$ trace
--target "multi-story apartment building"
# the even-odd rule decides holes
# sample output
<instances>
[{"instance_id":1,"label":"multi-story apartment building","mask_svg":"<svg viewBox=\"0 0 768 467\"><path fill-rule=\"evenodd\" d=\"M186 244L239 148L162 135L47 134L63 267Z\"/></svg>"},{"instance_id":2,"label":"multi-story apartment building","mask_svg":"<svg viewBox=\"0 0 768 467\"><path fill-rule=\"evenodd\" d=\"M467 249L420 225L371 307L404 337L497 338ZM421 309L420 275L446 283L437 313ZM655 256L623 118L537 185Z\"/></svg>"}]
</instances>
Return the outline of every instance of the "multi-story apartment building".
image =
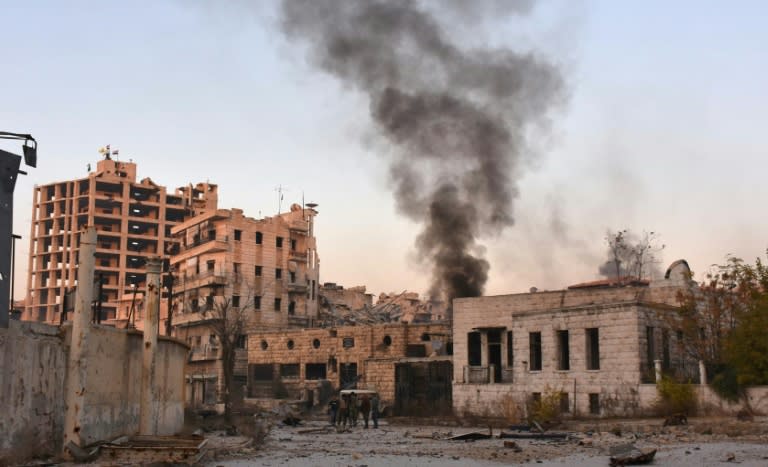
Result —
<instances>
[{"instance_id":1,"label":"multi-story apartment building","mask_svg":"<svg viewBox=\"0 0 768 467\"><path fill-rule=\"evenodd\" d=\"M245 334L264 330L311 326L317 316L319 297L319 264L314 233L315 204L305 208L295 203L288 212L261 219L246 217L240 209L222 209L197 216L173 228L172 233L180 246L180 251L170 259L174 274L172 322L175 336L188 342L192 348L187 380L193 385L188 392L192 403L211 402L222 388L223 379L218 338L210 322L221 317L222 305L237 312L229 314L229 319L236 316L243 321L242 351L236 357L235 378L244 385L246 380Z\"/></svg>"},{"instance_id":2,"label":"multi-story apartment building","mask_svg":"<svg viewBox=\"0 0 768 467\"><path fill-rule=\"evenodd\" d=\"M78 285L77 268L79 234L87 225L96 225L98 233L98 243L96 253L95 278L100 281L102 310L101 320L115 320L119 302L125 294L145 291L145 258L156 255L168 257L174 250L175 240L171 239L171 229L194 215L211 210L215 212L217 205L217 185L202 183L177 189L175 194L168 193L165 187L158 185L148 178L137 181L137 163L113 160L108 152L87 177L37 186L33 189L33 206L31 224L26 306L22 319L55 323L62 322L63 296Z\"/></svg>"}]
</instances>

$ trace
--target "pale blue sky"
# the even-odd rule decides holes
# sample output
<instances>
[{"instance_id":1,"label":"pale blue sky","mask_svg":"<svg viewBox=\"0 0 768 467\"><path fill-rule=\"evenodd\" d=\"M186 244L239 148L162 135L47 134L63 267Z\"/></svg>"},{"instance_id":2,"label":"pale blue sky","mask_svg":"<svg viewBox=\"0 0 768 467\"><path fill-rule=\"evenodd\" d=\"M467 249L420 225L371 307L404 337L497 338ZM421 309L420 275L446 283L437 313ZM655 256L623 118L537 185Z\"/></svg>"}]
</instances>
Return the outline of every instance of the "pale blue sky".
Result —
<instances>
[{"instance_id":1,"label":"pale blue sky","mask_svg":"<svg viewBox=\"0 0 768 467\"><path fill-rule=\"evenodd\" d=\"M0 86L0 130L32 133L40 142L39 167L17 183L15 231L25 237L19 245L17 297L25 286L32 185L85 176L87 164L98 160L97 148L108 143L139 164L139 175L171 187L207 179L220 185L220 207L240 207L253 216L273 214L277 208L276 185L287 186L286 200L319 202L317 225L322 281L368 285L371 292L426 290L428 276L408 259L418 226L396 216L386 181L386 162L367 145L367 101L306 64L301 48L286 42L274 26L275 2L224 1L0 1L0 43L2 47ZM768 197L765 124L768 116L768 27L768 1L681 1L542 0L526 22L488 23L482 32L459 28L454 33L475 41L541 51L564 67L571 99L554 121L551 136L536 141L543 153L528 164L516 207L517 225L498 238L484 240L492 267L488 293L520 292L531 286L552 289L595 278L608 227L659 231L665 244L664 263L685 257L699 273L729 252L752 260L768 247L768 222L760 209ZM552 230L552 217L560 218L565 229ZM3 142L3 149L20 149Z\"/></svg>"}]
</instances>

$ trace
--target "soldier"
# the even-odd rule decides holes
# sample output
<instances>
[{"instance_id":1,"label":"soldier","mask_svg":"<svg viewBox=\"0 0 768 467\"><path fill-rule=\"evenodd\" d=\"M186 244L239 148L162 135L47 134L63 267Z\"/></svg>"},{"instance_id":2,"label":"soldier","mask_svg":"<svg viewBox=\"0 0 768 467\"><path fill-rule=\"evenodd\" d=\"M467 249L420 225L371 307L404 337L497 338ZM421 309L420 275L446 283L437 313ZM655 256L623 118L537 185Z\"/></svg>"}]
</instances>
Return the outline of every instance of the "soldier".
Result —
<instances>
[{"instance_id":1,"label":"soldier","mask_svg":"<svg viewBox=\"0 0 768 467\"><path fill-rule=\"evenodd\" d=\"M373 424L373 428L378 429L379 410L380 402L378 394L374 394L371 400L371 416Z\"/></svg>"},{"instance_id":2,"label":"soldier","mask_svg":"<svg viewBox=\"0 0 768 467\"><path fill-rule=\"evenodd\" d=\"M331 399L328 405L329 409L330 423L332 426L336 424L336 420L339 406L339 402L338 397L334 395Z\"/></svg>"},{"instance_id":3,"label":"soldier","mask_svg":"<svg viewBox=\"0 0 768 467\"><path fill-rule=\"evenodd\" d=\"M357 426L358 411L359 407L358 406L358 400L357 396L355 392L351 392L349 402L349 406L350 426Z\"/></svg>"},{"instance_id":4,"label":"soldier","mask_svg":"<svg viewBox=\"0 0 768 467\"><path fill-rule=\"evenodd\" d=\"M364 394L362 397L360 405L360 409L364 422L364 428L367 429L368 425L369 417L371 409L371 402L368 395Z\"/></svg>"},{"instance_id":5,"label":"soldier","mask_svg":"<svg viewBox=\"0 0 768 467\"><path fill-rule=\"evenodd\" d=\"M348 395L342 395L339 401L339 411L337 417L336 423L338 428L341 429L346 428L346 426L348 415L349 400Z\"/></svg>"}]
</instances>

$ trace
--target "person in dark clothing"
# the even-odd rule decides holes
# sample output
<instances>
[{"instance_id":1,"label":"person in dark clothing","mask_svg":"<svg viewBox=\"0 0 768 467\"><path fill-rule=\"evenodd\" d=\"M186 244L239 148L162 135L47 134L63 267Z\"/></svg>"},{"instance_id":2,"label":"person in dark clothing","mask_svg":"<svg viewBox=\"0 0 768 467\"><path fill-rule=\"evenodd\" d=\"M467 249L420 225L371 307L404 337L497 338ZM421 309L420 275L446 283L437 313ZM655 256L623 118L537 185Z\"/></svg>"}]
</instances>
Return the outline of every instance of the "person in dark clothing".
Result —
<instances>
[{"instance_id":1,"label":"person in dark clothing","mask_svg":"<svg viewBox=\"0 0 768 467\"><path fill-rule=\"evenodd\" d=\"M380 400L378 394L374 394L370 401L371 415L372 420L373 424L373 428L378 428L379 410L380 404Z\"/></svg>"},{"instance_id":2,"label":"person in dark clothing","mask_svg":"<svg viewBox=\"0 0 768 467\"><path fill-rule=\"evenodd\" d=\"M339 402L337 397L333 396L328 405L329 409L329 419L330 425L335 425L339 406Z\"/></svg>"},{"instance_id":3,"label":"person in dark clothing","mask_svg":"<svg viewBox=\"0 0 768 467\"><path fill-rule=\"evenodd\" d=\"M349 398L349 403L348 410L350 421L350 426L357 426L358 412L359 408L358 403L358 398L355 392L351 392Z\"/></svg>"},{"instance_id":4,"label":"person in dark clothing","mask_svg":"<svg viewBox=\"0 0 768 467\"><path fill-rule=\"evenodd\" d=\"M368 429L368 424L371 407L371 402L368 395L366 394L362 396L360 404L360 411L364 421L364 428Z\"/></svg>"},{"instance_id":5,"label":"person in dark clothing","mask_svg":"<svg viewBox=\"0 0 768 467\"><path fill-rule=\"evenodd\" d=\"M348 416L349 397L343 394L339 402L339 410L336 422L338 429L342 429L346 428Z\"/></svg>"}]
</instances>

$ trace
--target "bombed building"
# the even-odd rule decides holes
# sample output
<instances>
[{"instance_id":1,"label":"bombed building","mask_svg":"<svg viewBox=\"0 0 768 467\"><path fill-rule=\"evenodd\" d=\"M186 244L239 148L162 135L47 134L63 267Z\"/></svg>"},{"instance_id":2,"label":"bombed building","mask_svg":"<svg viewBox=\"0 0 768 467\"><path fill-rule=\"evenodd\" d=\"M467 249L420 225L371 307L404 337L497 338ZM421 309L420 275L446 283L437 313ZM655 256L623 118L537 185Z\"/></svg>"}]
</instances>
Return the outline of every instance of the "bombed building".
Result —
<instances>
[{"instance_id":1,"label":"bombed building","mask_svg":"<svg viewBox=\"0 0 768 467\"><path fill-rule=\"evenodd\" d=\"M406 324L400 323L362 326L346 326L330 328L286 331L255 332L248 335L248 395L250 399L294 398L317 402L322 394L323 382L327 381L335 389L376 389L393 413L449 413L451 409L452 344L449 324Z\"/></svg>"},{"instance_id":2,"label":"bombed building","mask_svg":"<svg viewBox=\"0 0 768 467\"><path fill-rule=\"evenodd\" d=\"M67 319L62 314L67 293L77 286L77 256L79 251L78 236L86 225L97 226L98 246L96 252L96 285L100 319L124 321L128 318L118 312L124 295L143 294L146 286L144 266L148 257L158 255L168 259L174 251L176 242L171 237L171 229L194 215L217 209L217 186L205 183L179 188L173 194L147 177L137 182L137 163L114 160L108 151L103 160L98 161L96 169L83 178L35 186L33 194L26 307L21 319L59 324Z\"/></svg>"},{"instance_id":3,"label":"bombed building","mask_svg":"<svg viewBox=\"0 0 768 467\"><path fill-rule=\"evenodd\" d=\"M576 285L564 290L458 299L454 303L453 339L455 348L453 384L453 402L455 411L482 414L506 401L514 403L522 414L528 401L539 399L545 394L556 393L560 396L560 411L581 416L633 416L647 410L656 397L655 383L662 373L676 375L684 380L699 381L699 363L685 357L679 344L682 337L670 318L678 306L678 293L693 287L687 263L679 260L670 267L664 279L656 281L639 281L623 286L600 281Z\"/></svg>"}]
</instances>

